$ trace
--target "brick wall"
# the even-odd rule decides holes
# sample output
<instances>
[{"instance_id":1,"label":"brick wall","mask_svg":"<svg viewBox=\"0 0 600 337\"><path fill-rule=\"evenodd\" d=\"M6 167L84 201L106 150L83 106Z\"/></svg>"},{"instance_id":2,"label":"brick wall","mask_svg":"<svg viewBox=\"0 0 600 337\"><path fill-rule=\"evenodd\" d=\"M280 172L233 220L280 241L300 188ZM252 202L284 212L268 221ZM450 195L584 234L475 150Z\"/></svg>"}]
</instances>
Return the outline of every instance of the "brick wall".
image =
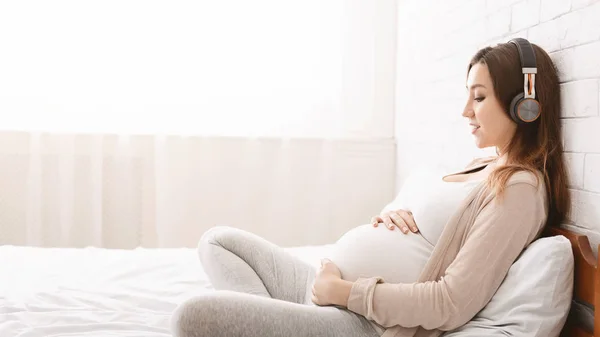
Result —
<instances>
[{"instance_id":1,"label":"brick wall","mask_svg":"<svg viewBox=\"0 0 600 337\"><path fill-rule=\"evenodd\" d=\"M587 234L595 247L600 241L600 43L600 0L470 0L434 1L404 0L398 6L397 63L395 130L397 141L397 187L401 186L409 172L421 166L432 166L449 170L461 168L472 156L495 154L493 149L480 150L476 148L461 113L466 99L466 70L470 57L481 47L507 41L514 37L523 37L540 46L548 52L559 68L562 100L562 121L566 157L571 176L570 187L573 196L572 229Z\"/></svg>"}]
</instances>

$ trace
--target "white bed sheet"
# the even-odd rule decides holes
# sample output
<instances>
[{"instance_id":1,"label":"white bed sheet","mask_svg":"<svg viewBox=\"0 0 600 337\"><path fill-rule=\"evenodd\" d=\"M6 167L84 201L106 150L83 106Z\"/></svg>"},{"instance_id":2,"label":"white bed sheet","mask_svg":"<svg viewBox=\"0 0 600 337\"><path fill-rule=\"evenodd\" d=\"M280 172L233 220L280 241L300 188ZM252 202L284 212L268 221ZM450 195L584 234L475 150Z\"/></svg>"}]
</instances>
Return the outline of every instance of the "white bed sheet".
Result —
<instances>
[{"instance_id":1,"label":"white bed sheet","mask_svg":"<svg viewBox=\"0 0 600 337\"><path fill-rule=\"evenodd\" d=\"M214 291L204 272L194 249L187 248L173 249L155 249L113 250L97 248L43 248L12 246L1 246L0 251L0 337L115 336L127 336L162 337L171 336L169 329L170 314L179 303L192 296L207 291ZM314 265L318 265L320 258L326 256L332 245L285 248L289 252Z\"/></svg>"}]
</instances>

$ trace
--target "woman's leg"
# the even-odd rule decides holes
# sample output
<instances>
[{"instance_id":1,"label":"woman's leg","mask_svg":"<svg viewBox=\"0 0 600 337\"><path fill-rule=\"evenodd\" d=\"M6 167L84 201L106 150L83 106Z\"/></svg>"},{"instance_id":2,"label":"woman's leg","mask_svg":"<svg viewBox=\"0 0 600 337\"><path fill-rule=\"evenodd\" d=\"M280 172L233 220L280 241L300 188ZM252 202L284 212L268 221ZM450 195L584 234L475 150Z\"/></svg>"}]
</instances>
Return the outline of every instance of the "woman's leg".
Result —
<instances>
[{"instance_id":1,"label":"woman's leg","mask_svg":"<svg viewBox=\"0 0 600 337\"><path fill-rule=\"evenodd\" d=\"M199 243L198 252L202 265L210 280L216 290L228 290L267 297L297 303L312 304L311 297L311 287L316 275L316 268L292 255L280 247L252 233L239 229L227 226L216 226L205 232Z\"/></svg>"},{"instance_id":2,"label":"woman's leg","mask_svg":"<svg viewBox=\"0 0 600 337\"><path fill-rule=\"evenodd\" d=\"M285 336L308 337L378 337L379 335L364 317L347 310L341 310L335 307L325 306L307 305L231 291L222 290L203 294L185 301L175 311L171 319L173 337L274 337Z\"/></svg>"}]
</instances>

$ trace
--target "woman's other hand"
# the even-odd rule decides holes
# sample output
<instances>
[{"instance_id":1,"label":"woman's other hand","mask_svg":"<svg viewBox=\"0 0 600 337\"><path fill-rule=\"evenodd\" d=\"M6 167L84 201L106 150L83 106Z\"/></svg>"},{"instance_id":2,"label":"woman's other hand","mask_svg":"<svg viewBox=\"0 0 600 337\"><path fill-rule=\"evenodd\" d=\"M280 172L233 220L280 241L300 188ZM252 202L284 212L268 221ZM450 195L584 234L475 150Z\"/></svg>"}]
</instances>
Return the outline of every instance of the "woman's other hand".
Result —
<instances>
[{"instance_id":1,"label":"woman's other hand","mask_svg":"<svg viewBox=\"0 0 600 337\"><path fill-rule=\"evenodd\" d=\"M414 220L412 212L410 211L400 209L393 211L388 211L384 212L378 216L373 217L371 220L371 226L377 227L379 223L383 223L389 230L394 230L394 227L398 227L405 235L410 231L414 233L418 232L419 230Z\"/></svg>"},{"instance_id":2,"label":"woman's other hand","mask_svg":"<svg viewBox=\"0 0 600 337\"><path fill-rule=\"evenodd\" d=\"M321 259L321 266L318 271L312 287L312 301L316 304L321 306L334 304L335 305L339 304L340 300L338 298L339 287L335 286L341 281L341 273L338 267L329 259Z\"/></svg>"}]
</instances>

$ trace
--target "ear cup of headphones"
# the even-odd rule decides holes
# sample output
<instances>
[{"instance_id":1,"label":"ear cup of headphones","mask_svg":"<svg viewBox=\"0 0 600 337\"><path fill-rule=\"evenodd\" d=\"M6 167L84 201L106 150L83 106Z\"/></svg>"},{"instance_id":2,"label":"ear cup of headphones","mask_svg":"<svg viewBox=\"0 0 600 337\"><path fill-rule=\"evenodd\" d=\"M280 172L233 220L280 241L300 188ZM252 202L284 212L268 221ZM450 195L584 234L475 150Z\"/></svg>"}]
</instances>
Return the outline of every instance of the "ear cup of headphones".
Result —
<instances>
[{"instance_id":1,"label":"ear cup of headphones","mask_svg":"<svg viewBox=\"0 0 600 337\"><path fill-rule=\"evenodd\" d=\"M529 123L534 121L538 119L541 113L541 107L538 101L534 99L530 98L524 98L524 93L521 93L515 96L511 102L509 110L511 117L515 122L520 124Z\"/></svg>"}]
</instances>

